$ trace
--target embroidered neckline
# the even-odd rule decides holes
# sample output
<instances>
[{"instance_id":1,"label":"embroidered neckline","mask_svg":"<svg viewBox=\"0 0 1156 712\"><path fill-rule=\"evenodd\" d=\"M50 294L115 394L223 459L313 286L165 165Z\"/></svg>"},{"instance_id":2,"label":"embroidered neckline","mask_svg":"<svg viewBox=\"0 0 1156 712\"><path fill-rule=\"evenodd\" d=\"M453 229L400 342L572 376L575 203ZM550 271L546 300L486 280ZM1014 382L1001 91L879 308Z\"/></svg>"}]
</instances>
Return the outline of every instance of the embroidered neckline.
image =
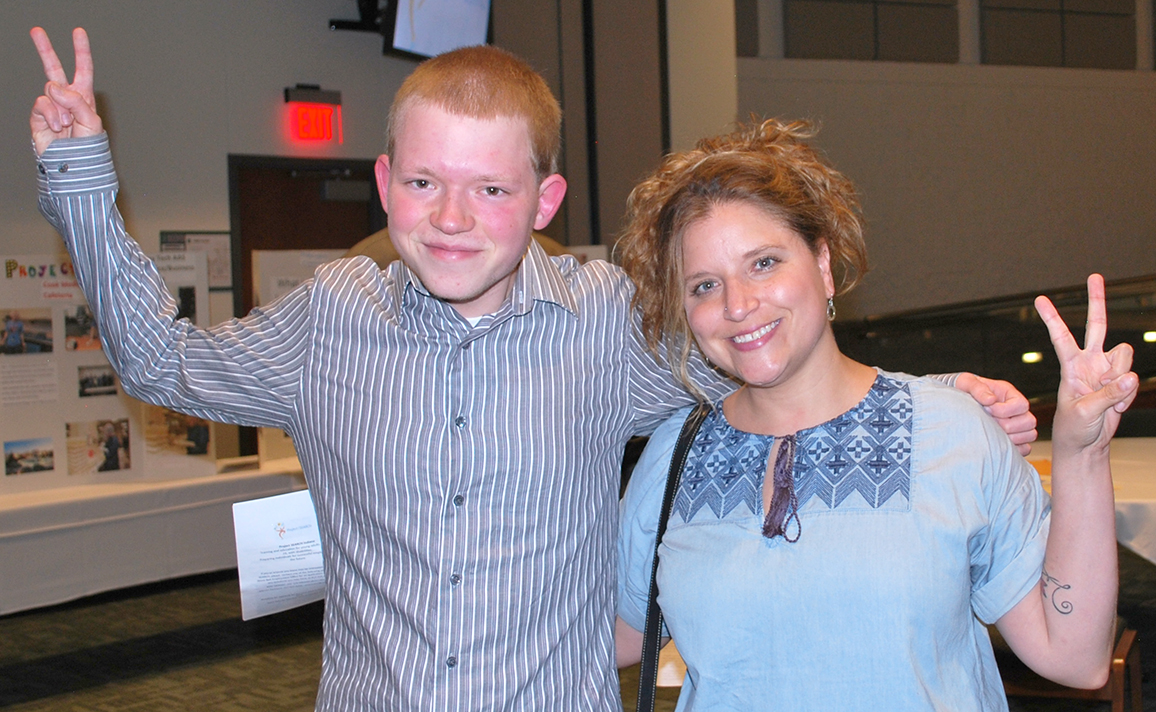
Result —
<instances>
[{"instance_id":1,"label":"embroidered neckline","mask_svg":"<svg viewBox=\"0 0 1156 712\"><path fill-rule=\"evenodd\" d=\"M791 487L795 502L780 516L778 533L790 533L797 539L798 528L789 520L807 512L853 508L907 510L910 504L911 446L913 419L912 400L908 384L881 373L864 399L852 409L831 420L795 434L796 447L792 463ZM762 494L774 437L743 432L730 424L717 407L708 417L691 449L672 514L687 523L709 510L721 521L744 506L750 514L764 519ZM774 533L774 518L766 516L764 521ZM776 501L784 501L775 494L771 509Z\"/></svg>"}]
</instances>

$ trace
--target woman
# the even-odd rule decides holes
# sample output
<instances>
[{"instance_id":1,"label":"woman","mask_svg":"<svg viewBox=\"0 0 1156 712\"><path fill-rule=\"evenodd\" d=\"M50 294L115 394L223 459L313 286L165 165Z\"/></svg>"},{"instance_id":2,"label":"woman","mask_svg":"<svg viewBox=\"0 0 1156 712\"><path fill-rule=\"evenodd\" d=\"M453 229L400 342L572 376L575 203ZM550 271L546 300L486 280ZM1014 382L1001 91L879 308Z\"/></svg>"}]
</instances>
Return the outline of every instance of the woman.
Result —
<instances>
[{"instance_id":1,"label":"woman","mask_svg":"<svg viewBox=\"0 0 1156 712\"><path fill-rule=\"evenodd\" d=\"M18 313L14 312L5 316L4 344L3 345L4 353L11 354L17 354L24 353L26 348L24 333L24 323L21 319Z\"/></svg>"},{"instance_id":2,"label":"woman","mask_svg":"<svg viewBox=\"0 0 1156 712\"><path fill-rule=\"evenodd\" d=\"M767 121L669 157L631 196L630 223L617 248L636 286L647 343L680 373L695 350L742 385L713 408L692 445L660 552L659 604L688 669L678 709L999 710L1007 706L984 624L994 622L1019 656L1039 673L1069 686L1099 687L1106 678L1113 636L1117 571L1108 441L1138 386L1127 344L1102 352L1106 327L1102 278L1091 277L1087 348L1080 350L1048 300L1036 300L1061 360L1062 381L1054 424L1052 500L1014 446L966 395L925 379L879 371L840 354L830 327L834 297L853 287L866 264L855 189L805 142L812 136L805 125ZM631 480L624 502L620 570L619 665L638 661L658 512L673 446L685 411L656 431Z\"/></svg>"}]
</instances>

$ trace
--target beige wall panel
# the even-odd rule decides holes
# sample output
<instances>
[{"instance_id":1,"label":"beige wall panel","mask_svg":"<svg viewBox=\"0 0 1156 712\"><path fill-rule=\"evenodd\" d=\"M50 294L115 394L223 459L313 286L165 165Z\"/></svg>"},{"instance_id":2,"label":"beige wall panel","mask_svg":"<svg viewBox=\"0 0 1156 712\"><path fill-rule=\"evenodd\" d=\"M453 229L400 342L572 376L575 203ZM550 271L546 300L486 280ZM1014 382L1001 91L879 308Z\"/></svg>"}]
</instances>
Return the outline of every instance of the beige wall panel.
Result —
<instances>
[{"instance_id":1,"label":"beige wall panel","mask_svg":"<svg viewBox=\"0 0 1156 712\"><path fill-rule=\"evenodd\" d=\"M1156 77L1154 73L1042 68L742 59L739 64L740 111L789 118L811 118L823 126L817 142L860 187L866 212L871 273L839 313L867 315L1079 284L1090 271L1101 271L1110 279L1156 273L1156 131Z\"/></svg>"},{"instance_id":2,"label":"beige wall panel","mask_svg":"<svg viewBox=\"0 0 1156 712\"><path fill-rule=\"evenodd\" d=\"M526 59L545 77L563 109L563 154L560 168L568 183L567 197L562 208L545 232L564 244L590 244L589 195L582 23L582 0L494 0L492 8L494 42Z\"/></svg>"},{"instance_id":3,"label":"beige wall panel","mask_svg":"<svg viewBox=\"0 0 1156 712\"><path fill-rule=\"evenodd\" d=\"M601 242L609 245L620 228L628 194L638 180L657 165L662 155L658 14L658 3L620 2L616 0L594 0L595 67L599 182L599 206L601 218Z\"/></svg>"},{"instance_id":4,"label":"beige wall panel","mask_svg":"<svg viewBox=\"0 0 1156 712\"><path fill-rule=\"evenodd\" d=\"M736 118L737 104L735 15L733 2L729 0L670 0L667 4L667 19L669 52L671 147L676 150L691 148L701 138L729 130Z\"/></svg>"}]
</instances>

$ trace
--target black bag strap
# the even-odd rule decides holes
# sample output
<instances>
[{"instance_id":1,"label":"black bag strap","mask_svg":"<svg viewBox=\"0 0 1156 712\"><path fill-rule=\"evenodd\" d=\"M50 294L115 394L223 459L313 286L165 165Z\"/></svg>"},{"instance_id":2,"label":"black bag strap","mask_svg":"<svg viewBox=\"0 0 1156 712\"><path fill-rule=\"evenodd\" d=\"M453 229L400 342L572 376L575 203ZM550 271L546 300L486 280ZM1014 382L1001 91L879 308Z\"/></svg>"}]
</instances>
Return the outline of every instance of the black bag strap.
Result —
<instances>
[{"instance_id":1,"label":"black bag strap","mask_svg":"<svg viewBox=\"0 0 1156 712\"><path fill-rule=\"evenodd\" d=\"M644 633L638 695L637 712L653 712L657 677L659 653L661 642L662 614L657 602L658 590L657 582L658 548L663 538L691 445L702 423L710 411L710 406L701 402L690 413L684 423L673 452L657 528L654 559L652 568Z\"/></svg>"}]
</instances>

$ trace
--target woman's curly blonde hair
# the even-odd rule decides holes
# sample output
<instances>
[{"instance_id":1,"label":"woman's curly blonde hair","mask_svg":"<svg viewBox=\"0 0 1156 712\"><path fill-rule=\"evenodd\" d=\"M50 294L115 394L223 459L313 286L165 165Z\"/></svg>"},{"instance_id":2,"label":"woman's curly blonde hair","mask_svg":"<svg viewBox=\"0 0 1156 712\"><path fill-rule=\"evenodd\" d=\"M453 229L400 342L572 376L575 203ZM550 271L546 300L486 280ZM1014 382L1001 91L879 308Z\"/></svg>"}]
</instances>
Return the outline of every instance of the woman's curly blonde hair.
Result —
<instances>
[{"instance_id":1,"label":"woman's curly blonde hair","mask_svg":"<svg viewBox=\"0 0 1156 712\"><path fill-rule=\"evenodd\" d=\"M730 134L701 140L694 149L668 155L656 171L634 188L628 200L627 224L615 247L615 256L636 285L634 305L641 315L641 331L649 348L666 362L692 392L702 394L689 377L686 367L695 341L684 312L681 237L690 224L707 217L716 206L737 202L752 202L781 220L816 253L824 242L829 248L837 295L845 293L856 285L867 269L860 206L854 184L832 167L808 142L816 133L808 122L782 123L774 119L742 126Z\"/></svg>"}]
</instances>

